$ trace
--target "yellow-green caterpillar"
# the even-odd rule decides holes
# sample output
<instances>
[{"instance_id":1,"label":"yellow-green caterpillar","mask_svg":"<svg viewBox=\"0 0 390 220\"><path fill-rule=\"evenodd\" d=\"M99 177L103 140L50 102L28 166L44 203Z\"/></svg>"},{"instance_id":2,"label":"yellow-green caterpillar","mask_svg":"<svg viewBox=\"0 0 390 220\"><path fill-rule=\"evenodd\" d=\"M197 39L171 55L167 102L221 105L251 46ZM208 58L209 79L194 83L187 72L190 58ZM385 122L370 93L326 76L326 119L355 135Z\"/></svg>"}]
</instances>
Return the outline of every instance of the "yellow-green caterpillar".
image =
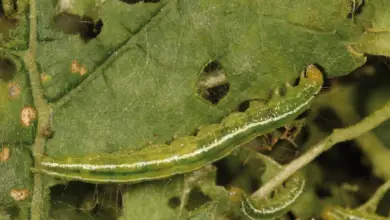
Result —
<instances>
[{"instance_id":1,"label":"yellow-green caterpillar","mask_svg":"<svg viewBox=\"0 0 390 220\"><path fill-rule=\"evenodd\" d=\"M305 185L305 178L300 173L296 173L285 182L274 190L272 196L268 196L259 200L255 200L249 197L242 189L233 187L229 191L229 199L233 202L240 202L240 207L241 211L244 215L250 219L255 220L270 220L279 218L288 212L300 197L302 195ZM279 170L283 167L275 161L270 158L266 156L261 154L257 154L257 156L266 162L267 169L273 169Z\"/></svg>"},{"instance_id":2,"label":"yellow-green caterpillar","mask_svg":"<svg viewBox=\"0 0 390 220\"><path fill-rule=\"evenodd\" d=\"M269 220L278 218L288 212L302 194L304 189L305 183L305 179L300 175L295 175L285 183L285 187L281 193L276 194L273 198L269 198L258 201L254 201L251 198L242 193L243 197L241 207L242 212L251 219L256 220Z\"/></svg>"},{"instance_id":3,"label":"yellow-green caterpillar","mask_svg":"<svg viewBox=\"0 0 390 220\"><path fill-rule=\"evenodd\" d=\"M298 85L293 87L287 84L285 96L274 97L265 105L261 105L255 101L250 102L249 108L244 112L234 112L224 118L220 124L213 124L202 127L196 135L177 138L169 145L154 145L138 150L109 154L99 154L80 157L58 157L44 156L36 168L37 171L52 176L68 180L77 180L94 183L131 183L164 178L178 174L189 172L200 168L207 164L218 160L228 155L237 147L249 141L255 137L272 131L290 122L309 107L316 94L320 91L323 81L322 74L318 68L310 64L306 69L306 74L302 73Z\"/></svg>"}]
</instances>

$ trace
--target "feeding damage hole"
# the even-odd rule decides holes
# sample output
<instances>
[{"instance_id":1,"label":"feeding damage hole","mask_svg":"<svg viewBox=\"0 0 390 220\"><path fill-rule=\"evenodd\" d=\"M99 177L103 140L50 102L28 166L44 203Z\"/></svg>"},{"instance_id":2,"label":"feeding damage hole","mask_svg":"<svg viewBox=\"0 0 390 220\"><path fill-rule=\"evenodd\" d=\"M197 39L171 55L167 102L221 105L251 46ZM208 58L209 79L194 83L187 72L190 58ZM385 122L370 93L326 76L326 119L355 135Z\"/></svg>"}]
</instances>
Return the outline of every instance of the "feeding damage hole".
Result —
<instances>
[{"instance_id":1,"label":"feeding damage hole","mask_svg":"<svg viewBox=\"0 0 390 220\"><path fill-rule=\"evenodd\" d=\"M91 216L86 219L117 219L118 214L122 213L123 205L123 199L121 191L123 187L115 185L104 185L89 184L76 181L72 181L64 185L60 184L50 187L50 200L51 204L61 204L65 207L70 207L77 212L83 213L87 216ZM59 213L54 213L53 219L59 219Z\"/></svg>"},{"instance_id":2,"label":"feeding damage hole","mask_svg":"<svg viewBox=\"0 0 390 220\"><path fill-rule=\"evenodd\" d=\"M18 9L17 0L9 0L7 1L0 1L0 17L4 14L6 15L12 12L16 12Z\"/></svg>"},{"instance_id":3,"label":"feeding damage hole","mask_svg":"<svg viewBox=\"0 0 390 220\"><path fill-rule=\"evenodd\" d=\"M355 16L361 14L364 6L365 6L365 0L351 0L350 3L351 11L348 13L347 18L349 19L353 19L354 17Z\"/></svg>"},{"instance_id":4,"label":"feeding damage hole","mask_svg":"<svg viewBox=\"0 0 390 220\"><path fill-rule=\"evenodd\" d=\"M247 100L243 102L238 106L238 111L241 112L245 112L250 106L250 101Z\"/></svg>"},{"instance_id":5,"label":"feeding damage hole","mask_svg":"<svg viewBox=\"0 0 390 220\"><path fill-rule=\"evenodd\" d=\"M54 25L55 29L62 31L67 34L79 34L82 39L86 42L87 42L92 39L97 37L100 33L102 29L104 23L100 20L94 21L90 18L86 16L80 16L67 13L61 13L54 17Z\"/></svg>"},{"instance_id":6,"label":"feeding damage hole","mask_svg":"<svg viewBox=\"0 0 390 220\"><path fill-rule=\"evenodd\" d=\"M172 207L170 208L175 209L179 207L181 202L179 197L175 197L177 196L170 198L168 202L169 207Z\"/></svg>"},{"instance_id":7,"label":"feeding damage hole","mask_svg":"<svg viewBox=\"0 0 390 220\"><path fill-rule=\"evenodd\" d=\"M158 3L161 1L159 0L119 0L128 4L135 4L143 2L144 3Z\"/></svg>"},{"instance_id":8,"label":"feeding damage hole","mask_svg":"<svg viewBox=\"0 0 390 220\"><path fill-rule=\"evenodd\" d=\"M15 65L10 59L6 58L0 58L0 80L6 81L7 82L13 79L16 73L16 67Z\"/></svg>"},{"instance_id":9,"label":"feeding damage hole","mask_svg":"<svg viewBox=\"0 0 390 220\"><path fill-rule=\"evenodd\" d=\"M216 61L212 61L206 66L201 74L200 74L197 85L197 91L198 95L208 101L215 105L224 97L226 96L229 90L230 85L221 65Z\"/></svg>"},{"instance_id":10,"label":"feeding damage hole","mask_svg":"<svg viewBox=\"0 0 390 220\"><path fill-rule=\"evenodd\" d=\"M188 203L186 204L185 208L189 211L193 211L197 209L208 202L212 201L211 200L211 198L203 193L200 188L196 187L192 189L189 195Z\"/></svg>"}]
</instances>

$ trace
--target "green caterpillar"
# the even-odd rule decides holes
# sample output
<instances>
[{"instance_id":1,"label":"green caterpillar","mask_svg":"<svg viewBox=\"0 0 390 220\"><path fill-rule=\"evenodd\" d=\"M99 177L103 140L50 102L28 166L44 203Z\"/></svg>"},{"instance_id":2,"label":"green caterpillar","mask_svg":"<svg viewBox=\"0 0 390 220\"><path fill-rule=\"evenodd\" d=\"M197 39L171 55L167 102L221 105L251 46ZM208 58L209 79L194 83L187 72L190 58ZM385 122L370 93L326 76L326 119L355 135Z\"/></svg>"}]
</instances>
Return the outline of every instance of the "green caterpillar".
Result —
<instances>
[{"instance_id":1,"label":"green caterpillar","mask_svg":"<svg viewBox=\"0 0 390 220\"><path fill-rule=\"evenodd\" d=\"M283 215L290 210L302 193L304 189L305 183L305 179L300 175L295 175L285 183L285 188L281 189L281 193L275 194L273 198L269 198L258 201L253 200L249 197L242 193L241 209L244 214L251 219L256 220L266 220L275 219Z\"/></svg>"},{"instance_id":2,"label":"green caterpillar","mask_svg":"<svg viewBox=\"0 0 390 220\"><path fill-rule=\"evenodd\" d=\"M302 73L298 85L294 87L287 85L285 96L274 97L265 105L261 105L255 101L250 102L249 108L244 112L234 112L224 118L220 124L213 124L202 127L196 135L177 138L169 145L154 145L138 150L109 154L99 154L80 157L59 157L43 156L41 163L36 167L37 171L51 176L68 180L77 180L94 183L131 183L150 180L160 179L198 169L209 163L216 161L228 155L237 147L260 135L270 132L290 122L309 107L316 94L320 91L323 81L323 77L321 71L313 65L309 65L306 69L306 74Z\"/></svg>"},{"instance_id":3,"label":"green caterpillar","mask_svg":"<svg viewBox=\"0 0 390 220\"><path fill-rule=\"evenodd\" d=\"M268 196L260 199L254 199L249 197L242 189L235 187L230 188L227 197L223 195L205 204L198 209L190 213L190 217L186 220L205 219L215 219L215 216L236 216L232 219L242 219L237 216L238 206L240 209L240 216L244 215L248 218L254 220L267 220L278 219L288 212L300 197L302 195L306 182L304 176L299 173L295 174L273 191L272 196ZM265 155L257 153L252 150L248 150L246 153L244 149L245 154L250 155L245 158L249 161L253 161L259 159L263 162L266 168L265 171L258 180L266 182L282 169L282 166L271 158Z\"/></svg>"},{"instance_id":4,"label":"green caterpillar","mask_svg":"<svg viewBox=\"0 0 390 220\"><path fill-rule=\"evenodd\" d=\"M283 184L275 189L272 196L268 196L259 200L255 200L251 198L241 189L233 187L229 190L229 197L230 201L235 202L240 202L241 212L247 217L253 220L267 220L276 219L288 212L302 194L305 186L305 178L301 174L297 173L291 177ZM275 170L279 170L283 168L281 165L272 159L267 156L261 154L257 154L257 157L261 158L265 162L267 169L274 170L272 172L276 172ZM263 174L268 176L271 174Z\"/></svg>"}]
</instances>

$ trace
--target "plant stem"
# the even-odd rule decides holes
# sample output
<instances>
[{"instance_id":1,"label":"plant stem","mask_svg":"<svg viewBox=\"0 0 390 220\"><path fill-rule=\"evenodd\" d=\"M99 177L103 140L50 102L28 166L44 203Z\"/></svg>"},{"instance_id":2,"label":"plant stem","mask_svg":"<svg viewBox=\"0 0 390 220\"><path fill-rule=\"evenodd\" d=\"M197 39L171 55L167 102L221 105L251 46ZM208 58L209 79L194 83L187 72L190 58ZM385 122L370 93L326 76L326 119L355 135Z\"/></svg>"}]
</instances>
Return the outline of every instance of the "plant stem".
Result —
<instances>
[{"instance_id":1,"label":"plant stem","mask_svg":"<svg viewBox=\"0 0 390 220\"><path fill-rule=\"evenodd\" d=\"M383 184L378 188L373 196L365 203L359 207L357 209L361 211L369 212L370 213L374 213L376 210L378 204L385 194L390 188L390 180L389 180Z\"/></svg>"},{"instance_id":2,"label":"plant stem","mask_svg":"<svg viewBox=\"0 0 390 220\"><path fill-rule=\"evenodd\" d=\"M322 153L330 148L334 145L338 143L354 139L365 133L369 131L390 118L390 100L385 105L353 126L341 129L336 129L327 137L321 141L301 156L282 168L282 170L275 176L271 180L266 183L252 195L252 198L257 200L263 198L271 193L274 189L280 185L296 172L303 167L311 162Z\"/></svg>"},{"instance_id":3,"label":"plant stem","mask_svg":"<svg viewBox=\"0 0 390 220\"><path fill-rule=\"evenodd\" d=\"M36 0L30 0L29 17L30 24L29 37L29 47L24 57L24 61L28 69L34 103L36 109L38 113L37 131L33 147L34 164L40 164L40 158L44 150L45 138L41 135L41 131L47 126L48 126L50 110L48 105L44 97L43 90L40 83L40 74L39 74L36 62L37 38L37 23L36 4ZM34 185L32 201L31 208L31 220L40 220L41 218L43 207L43 189L42 182L40 174L34 174Z\"/></svg>"}]
</instances>

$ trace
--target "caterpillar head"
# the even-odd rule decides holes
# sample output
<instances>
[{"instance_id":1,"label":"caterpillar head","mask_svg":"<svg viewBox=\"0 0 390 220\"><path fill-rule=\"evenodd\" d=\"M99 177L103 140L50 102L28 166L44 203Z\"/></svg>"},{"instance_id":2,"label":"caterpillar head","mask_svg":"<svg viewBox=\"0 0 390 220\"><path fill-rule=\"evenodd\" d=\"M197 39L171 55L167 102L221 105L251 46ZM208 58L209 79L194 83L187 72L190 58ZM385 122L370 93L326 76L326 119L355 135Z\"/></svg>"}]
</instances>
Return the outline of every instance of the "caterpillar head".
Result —
<instances>
[{"instance_id":1,"label":"caterpillar head","mask_svg":"<svg viewBox=\"0 0 390 220\"><path fill-rule=\"evenodd\" d=\"M306 77L311 80L320 85L324 84L323 83L323 75L322 73L315 65L311 64L306 68Z\"/></svg>"}]
</instances>

